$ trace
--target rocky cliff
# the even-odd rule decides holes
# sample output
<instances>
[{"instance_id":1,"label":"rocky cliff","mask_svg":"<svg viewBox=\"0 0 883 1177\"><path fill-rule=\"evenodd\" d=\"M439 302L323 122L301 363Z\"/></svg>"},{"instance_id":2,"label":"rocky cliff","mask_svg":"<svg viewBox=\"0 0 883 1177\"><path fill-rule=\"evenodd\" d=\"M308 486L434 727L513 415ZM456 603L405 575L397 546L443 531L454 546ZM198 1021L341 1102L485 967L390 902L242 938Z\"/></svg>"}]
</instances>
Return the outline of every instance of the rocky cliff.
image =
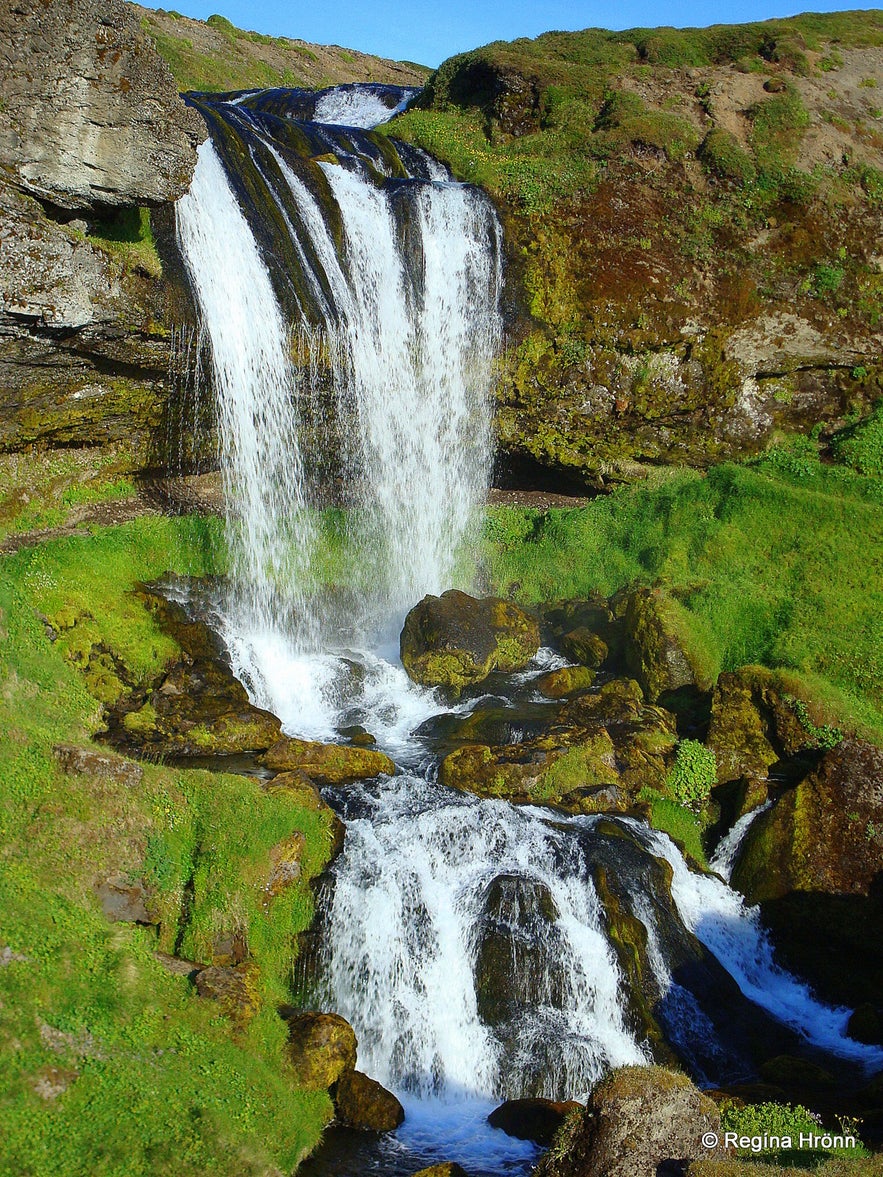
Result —
<instances>
[{"instance_id":1,"label":"rocky cliff","mask_svg":"<svg viewBox=\"0 0 883 1177\"><path fill-rule=\"evenodd\" d=\"M498 430L501 446L514 466L539 464L597 485L636 476L649 464L698 464L758 452L780 431L833 428L880 397L883 308L883 14L869 11L694 30L587 31L493 45L449 60L431 77L418 109L394 121L388 133L411 139L449 161L458 174L488 187L505 220L510 252L510 343L499 389Z\"/></svg>"}]
</instances>

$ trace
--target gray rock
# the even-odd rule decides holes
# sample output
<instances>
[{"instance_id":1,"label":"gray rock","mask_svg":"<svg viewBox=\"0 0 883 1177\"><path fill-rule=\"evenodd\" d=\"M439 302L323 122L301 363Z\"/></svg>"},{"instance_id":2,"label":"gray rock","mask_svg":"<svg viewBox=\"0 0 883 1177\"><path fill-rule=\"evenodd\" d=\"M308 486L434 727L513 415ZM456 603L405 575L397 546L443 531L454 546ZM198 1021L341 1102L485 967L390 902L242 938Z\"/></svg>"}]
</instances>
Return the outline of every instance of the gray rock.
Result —
<instances>
[{"instance_id":1,"label":"gray rock","mask_svg":"<svg viewBox=\"0 0 883 1177\"><path fill-rule=\"evenodd\" d=\"M136 762L117 755L82 746L69 744L58 744L52 750L64 772L87 775L99 780L107 780L133 787L139 784L143 777L143 767Z\"/></svg>"},{"instance_id":2,"label":"gray rock","mask_svg":"<svg viewBox=\"0 0 883 1177\"><path fill-rule=\"evenodd\" d=\"M195 163L195 147L206 135L201 119L181 102L168 68L140 27L134 11L120 0L44 0L38 5L25 0L14 0L0 8L0 161L21 189L64 210L94 210L111 206L156 205L176 199L187 190Z\"/></svg>"},{"instance_id":3,"label":"gray rock","mask_svg":"<svg viewBox=\"0 0 883 1177\"><path fill-rule=\"evenodd\" d=\"M148 912L147 904L151 894L140 880L131 881L123 877L114 877L99 883L96 890L104 914L112 922L121 922L145 924L154 924L159 921Z\"/></svg>"}]
</instances>

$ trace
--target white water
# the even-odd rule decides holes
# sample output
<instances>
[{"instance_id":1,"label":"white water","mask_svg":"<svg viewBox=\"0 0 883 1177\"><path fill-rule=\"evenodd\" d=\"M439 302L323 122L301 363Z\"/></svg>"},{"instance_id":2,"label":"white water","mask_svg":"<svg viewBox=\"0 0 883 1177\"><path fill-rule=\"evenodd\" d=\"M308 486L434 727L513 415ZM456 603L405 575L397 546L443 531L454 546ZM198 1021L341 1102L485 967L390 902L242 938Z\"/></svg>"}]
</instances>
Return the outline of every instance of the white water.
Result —
<instances>
[{"instance_id":1,"label":"white water","mask_svg":"<svg viewBox=\"0 0 883 1177\"><path fill-rule=\"evenodd\" d=\"M178 202L176 213L178 240L211 345L221 444L221 467L228 510L228 533L236 595L231 616L238 631L260 630L280 621L289 629L294 619L303 634L310 620L304 603L309 585L309 553L312 546L312 527L305 505L297 400L298 388L288 349L288 329L252 234L210 139L199 147L198 161L190 191Z\"/></svg>"},{"instance_id":2,"label":"white water","mask_svg":"<svg viewBox=\"0 0 883 1177\"><path fill-rule=\"evenodd\" d=\"M318 100L312 118L317 123L338 125L368 129L388 121L397 113L404 110L410 100L418 93L417 89L407 90L398 104L390 107L380 93L373 91L368 87L357 87L349 88L343 86L330 91Z\"/></svg>"},{"instance_id":3,"label":"white water","mask_svg":"<svg viewBox=\"0 0 883 1177\"><path fill-rule=\"evenodd\" d=\"M796 1030L811 1044L838 1056L864 1063L869 1068L883 1066L883 1049L860 1044L845 1033L850 1010L827 1006L816 999L809 987L777 964L769 938L761 923L758 909L746 905L741 896L713 874L701 875L690 870L678 850L666 835L629 821L651 850L668 861L673 869L672 894L682 921L714 955L735 980L744 994L779 1021Z\"/></svg>"},{"instance_id":4,"label":"white water","mask_svg":"<svg viewBox=\"0 0 883 1177\"><path fill-rule=\"evenodd\" d=\"M773 802L768 800L761 805L741 816L721 840L709 862L711 869L717 872L728 884L731 879L733 870L739 850L751 825L761 814L769 809Z\"/></svg>"}]
</instances>

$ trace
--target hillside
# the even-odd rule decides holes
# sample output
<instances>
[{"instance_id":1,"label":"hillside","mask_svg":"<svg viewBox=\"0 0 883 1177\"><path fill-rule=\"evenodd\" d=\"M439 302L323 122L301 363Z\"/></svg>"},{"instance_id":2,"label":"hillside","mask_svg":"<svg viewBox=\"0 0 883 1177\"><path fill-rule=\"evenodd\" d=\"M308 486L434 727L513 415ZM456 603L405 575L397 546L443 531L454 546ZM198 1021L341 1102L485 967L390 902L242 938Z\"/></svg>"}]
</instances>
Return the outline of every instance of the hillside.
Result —
<instances>
[{"instance_id":1,"label":"hillside","mask_svg":"<svg viewBox=\"0 0 883 1177\"><path fill-rule=\"evenodd\" d=\"M880 242L883 204L883 12L869 10L706 29L565 32L490 46L447 60L429 80L419 108L394 120L387 133L414 141L449 162L456 174L486 186L498 204L508 234L512 341L499 392L498 433L513 466L535 471L537 463L596 485L633 477L651 464L700 464L758 452L782 431L836 428L879 398L883 278Z\"/></svg>"},{"instance_id":2,"label":"hillside","mask_svg":"<svg viewBox=\"0 0 883 1177\"><path fill-rule=\"evenodd\" d=\"M154 10L133 5L146 31L169 66L181 90L225 91L255 87L290 87L321 88L333 84L368 81L404 85L422 84L430 71L413 63L392 61L340 47L311 44L298 39L272 36L238 29L220 15L210 16L207 22L191 19L171 10Z\"/></svg>"}]
</instances>

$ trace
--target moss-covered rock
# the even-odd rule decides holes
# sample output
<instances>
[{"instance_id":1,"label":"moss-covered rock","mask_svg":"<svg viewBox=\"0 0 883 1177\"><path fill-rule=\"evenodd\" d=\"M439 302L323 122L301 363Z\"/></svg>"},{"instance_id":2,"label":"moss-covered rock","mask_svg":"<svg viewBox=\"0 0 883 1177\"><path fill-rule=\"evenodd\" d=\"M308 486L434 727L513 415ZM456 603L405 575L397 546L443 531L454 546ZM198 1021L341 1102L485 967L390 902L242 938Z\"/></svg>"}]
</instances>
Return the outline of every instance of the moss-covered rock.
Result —
<instances>
[{"instance_id":1,"label":"moss-covered rock","mask_svg":"<svg viewBox=\"0 0 883 1177\"><path fill-rule=\"evenodd\" d=\"M545 673L534 680L534 685L540 693L551 699L558 699L589 688L594 681L595 672L586 665L564 667Z\"/></svg>"},{"instance_id":2,"label":"moss-covered rock","mask_svg":"<svg viewBox=\"0 0 883 1177\"><path fill-rule=\"evenodd\" d=\"M555 1135L569 1115L583 1110L583 1105L575 1101L560 1102L542 1098L508 1100L491 1112L487 1119L491 1127L497 1128L517 1139L530 1140L547 1148L551 1144Z\"/></svg>"},{"instance_id":3,"label":"moss-covered rock","mask_svg":"<svg viewBox=\"0 0 883 1177\"><path fill-rule=\"evenodd\" d=\"M705 675L686 645L671 602L657 590L641 589L635 591L629 598L624 617L626 665L630 673L638 680L651 702L655 702L661 694L688 686L703 685Z\"/></svg>"},{"instance_id":4,"label":"moss-covered rock","mask_svg":"<svg viewBox=\"0 0 883 1177\"><path fill-rule=\"evenodd\" d=\"M294 1011L284 1011L289 1035L285 1051L286 1057L297 1083L306 1087L330 1089L346 1074L355 1071L357 1047L356 1036L350 1024L338 1014Z\"/></svg>"},{"instance_id":5,"label":"moss-covered rock","mask_svg":"<svg viewBox=\"0 0 883 1177\"><path fill-rule=\"evenodd\" d=\"M685 1075L654 1066L650 1067L627 1067L614 1071L594 1089L584 1113L567 1121L552 1150L543 1157L535 1171L538 1177L634 1177L638 1174L654 1174L668 1161L681 1162L704 1155L703 1133L718 1131L720 1119L716 1106L694 1086Z\"/></svg>"},{"instance_id":6,"label":"moss-covered rock","mask_svg":"<svg viewBox=\"0 0 883 1177\"><path fill-rule=\"evenodd\" d=\"M393 1131L401 1125L405 1118L404 1110L399 1100L379 1083L361 1072L347 1070L341 1076L335 1088L333 1097L337 1121L346 1126L365 1131L384 1132Z\"/></svg>"},{"instance_id":7,"label":"moss-covered rock","mask_svg":"<svg viewBox=\"0 0 883 1177\"><path fill-rule=\"evenodd\" d=\"M448 687L456 691L483 680L495 669L505 673L522 669L536 653L540 644L539 626L536 619L517 606L499 598L475 598L457 590L449 590L439 597L427 596L408 613L401 635L400 650L403 664L410 677L423 685Z\"/></svg>"},{"instance_id":8,"label":"moss-covered rock","mask_svg":"<svg viewBox=\"0 0 883 1177\"><path fill-rule=\"evenodd\" d=\"M262 756L261 761L265 766L278 773L302 773L318 785L345 785L384 774L391 775L396 771L393 761L383 753L369 748L324 743L283 737L272 744Z\"/></svg>"},{"instance_id":9,"label":"moss-covered rock","mask_svg":"<svg viewBox=\"0 0 883 1177\"><path fill-rule=\"evenodd\" d=\"M200 996L216 1001L223 1012L238 1030L244 1030L261 1007L258 969L252 961L233 966L212 966L198 972L195 978L195 986Z\"/></svg>"}]
</instances>

